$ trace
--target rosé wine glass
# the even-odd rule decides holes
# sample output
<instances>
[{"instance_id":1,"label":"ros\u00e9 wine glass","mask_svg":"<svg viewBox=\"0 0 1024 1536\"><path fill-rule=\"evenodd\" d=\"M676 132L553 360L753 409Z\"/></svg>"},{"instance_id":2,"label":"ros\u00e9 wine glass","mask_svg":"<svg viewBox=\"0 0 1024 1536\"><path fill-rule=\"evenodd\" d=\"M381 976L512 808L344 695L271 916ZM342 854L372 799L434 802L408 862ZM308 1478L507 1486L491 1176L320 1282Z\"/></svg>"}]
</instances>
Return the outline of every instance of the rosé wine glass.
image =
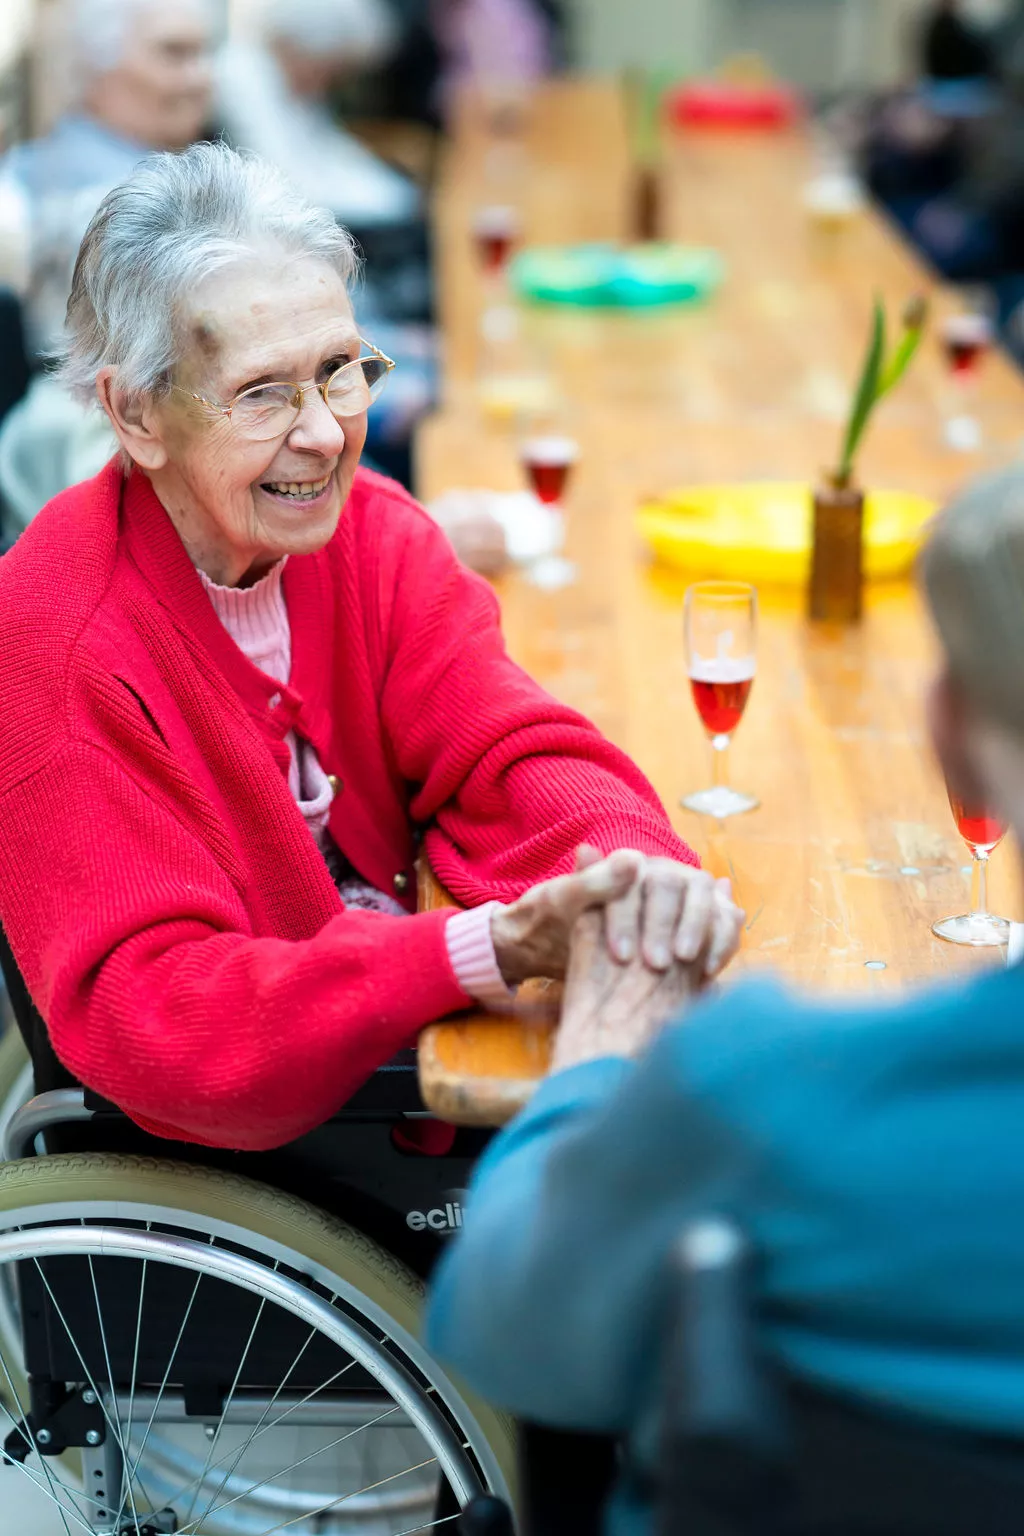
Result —
<instances>
[{"instance_id":1,"label":"ros\u00e9 wine glass","mask_svg":"<svg viewBox=\"0 0 1024 1536\"><path fill-rule=\"evenodd\" d=\"M991 947L1004 946L1008 943L1010 925L1008 921L987 911L987 872L989 856L1005 835L1006 825L987 809L966 805L952 790L948 790L950 806L957 829L970 851L972 859L972 909L969 913L947 918L934 924L933 931L937 936L950 942L976 947Z\"/></svg>"},{"instance_id":2,"label":"ros\u00e9 wine glass","mask_svg":"<svg viewBox=\"0 0 1024 1536\"><path fill-rule=\"evenodd\" d=\"M518 212L513 206L502 204L487 204L478 209L473 220L473 236L481 271L494 283L503 279L514 248L518 242L521 230Z\"/></svg>"},{"instance_id":3,"label":"ros\u00e9 wine glass","mask_svg":"<svg viewBox=\"0 0 1024 1536\"><path fill-rule=\"evenodd\" d=\"M940 327L940 340L949 376L951 407L945 424L944 437L947 445L957 451L974 452L982 447L982 427L972 408L982 362L991 345L993 334L993 323L983 298L979 298L975 308L947 317Z\"/></svg>"},{"instance_id":4,"label":"ros\u00e9 wine glass","mask_svg":"<svg viewBox=\"0 0 1024 1536\"><path fill-rule=\"evenodd\" d=\"M728 783L727 751L750 694L756 670L757 597L754 587L740 582L708 581L689 586L684 600L684 632L687 666L694 703L712 747L712 786L681 798L683 807L721 820L756 808L759 800L734 788Z\"/></svg>"}]
</instances>

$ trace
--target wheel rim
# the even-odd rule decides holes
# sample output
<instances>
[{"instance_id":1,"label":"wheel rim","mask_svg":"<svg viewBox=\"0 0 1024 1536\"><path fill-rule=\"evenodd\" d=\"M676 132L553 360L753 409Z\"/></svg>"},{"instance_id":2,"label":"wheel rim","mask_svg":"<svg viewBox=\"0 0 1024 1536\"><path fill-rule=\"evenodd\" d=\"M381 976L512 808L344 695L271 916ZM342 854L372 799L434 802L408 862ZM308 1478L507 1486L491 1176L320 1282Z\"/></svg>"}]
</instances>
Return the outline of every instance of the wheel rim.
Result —
<instances>
[{"instance_id":1,"label":"wheel rim","mask_svg":"<svg viewBox=\"0 0 1024 1536\"><path fill-rule=\"evenodd\" d=\"M460 1507L484 1487L462 1425L445 1410L444 1396L401 1347L389 1329L381 1339L367 1318L354 1317L339 1292L274 1260L272 1264L219 1243L215 1233L205 1242L155 1229L151 1219L141 1227L95 1225L80 1216L74 1224L22 1226L0 1232L0 1278L19 1264L53 1311L53 1328L70 1343L81 1371L63 1378L96 1395L106 1448L83 1452L84 1484L75 1487L29 1429L32 1453L21 1469L58 1508L59 1530L132 1536L171 1529L192 1536L239 1532L262 1536L333 1536L334 1531L399 1536L447 1525L456 1515L436 1512L433 1499L442 1475ZM163 1417L173 1405L174 1345L162 1381L137 1385L147 1283L166 1271L194 1278L176 1341L185 1337L202 1284L232 1286L256 1303L255 1319L219 1414L196 1415L192 1428L212 1422L206 1455L168 1436ZM253 1401L240 1384L268 1308L293 1318L303 1331L302 1356L332 1346L350 1363L296 1404L287 1371L268 1400ZM126 1383L112 1367L110 1337L101 1296L117 1265L141 1266L132 1372ZM86 1267L93 1294L99 1346L91 1322L78 1340L55 1276L72 1263ZM358 1366L377 1387L368 1418L337 1434L337 1411L351 1412L336 1379ZM362 1437L362 1465L376 1474L367 1482L323 1498L323 1479L330 1480L341 1449ZM2 1357L0 1380L16 1410L0 1407L7 1432L29 1407L15 1379L21 1363ZM285 1432L285 1421L301 1411L305 1443L266 1462ZM397 1447L400 1434L418 1437L422 1455ZM120 1468L119 1492L111 1493L114 1463ZM370 1436L385 1427L387 1438L379 1434L369 1454ZM318 1481L309 1485L309 1472L317 1462ZM299 1473L298 1487L281 1484ZM387 1426L401 1413L403 1428Z\"/></svg>"}]
</instances>

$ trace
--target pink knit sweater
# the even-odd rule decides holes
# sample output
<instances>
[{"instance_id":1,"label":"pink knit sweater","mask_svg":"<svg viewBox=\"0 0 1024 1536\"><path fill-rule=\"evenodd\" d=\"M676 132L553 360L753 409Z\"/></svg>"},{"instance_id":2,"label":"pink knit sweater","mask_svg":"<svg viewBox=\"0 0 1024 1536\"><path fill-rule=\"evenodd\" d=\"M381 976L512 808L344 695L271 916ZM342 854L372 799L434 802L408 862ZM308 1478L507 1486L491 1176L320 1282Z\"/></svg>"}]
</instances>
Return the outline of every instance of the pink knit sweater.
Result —
<instances>
[{"instance_id":1,"label":"pink knit sweater","mask_svg":"<svg viewBox=\"0 0 1024 1536\"><path fill-rule=\"evenodd\" d=\"M282 583L287 555L253 586L246 588L218 586L199 569L199 577L223 626L247 658L266 675L285 685L291 674L291 631ZM507 1010L511 997L496 961L490 927L492 911L502 904L491 902L453 914L446 924L445 937L453 971L462 989L490 1009ZM290 754L288 785L314 839L323 847L334 791L312 745L292 731L285 738ZM360 881L345 885L340 892L347 905L355 905L401 917L408 914L392 896Z\"/></svg>"}]
</instances>

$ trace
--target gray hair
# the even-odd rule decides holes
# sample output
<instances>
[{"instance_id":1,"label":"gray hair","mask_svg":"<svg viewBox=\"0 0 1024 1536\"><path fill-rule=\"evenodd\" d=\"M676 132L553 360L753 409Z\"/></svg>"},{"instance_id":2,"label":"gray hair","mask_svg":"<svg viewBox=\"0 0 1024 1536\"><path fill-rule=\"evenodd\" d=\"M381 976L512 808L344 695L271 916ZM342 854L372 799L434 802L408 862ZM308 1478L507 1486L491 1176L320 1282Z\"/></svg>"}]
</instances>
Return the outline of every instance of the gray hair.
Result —
<instances>
[{"instance_id":1,"label":"gray hair","mask_svg":"<svg viewBox=\"0 0 1024 1536\"><path fill-rule=\"evenodd\" d=\"M69 62L77 72L83 71L89 76L105 73L119 63L137 18L148 10L166 7L167 0L68 0L67 35ZM189 0L193 8L212 16L209 0Z\"/></svg>"},{"instance_id":2,"label":"gray hair","mask_svg":"<svg viewBox=\"0 0 1024 1536\"><path fill-rule=\"evenodd\" d=\"M956 495L938 518L919 561L919 574L944 647L951 674L985 717L1024 738L1024 469L1018 467L980 478Z\"/></svg>"},{"instance_id":3,"label":"gray hair","mask_svg":"<svg viewBox=\"0 0 1024 1536\"><path fill-rule=\"evenodd\" d=\"M299 0L265 0L261 18L264 37L281 41L310 56L343 57L354 63L369 65L380 61L392 51L397 39L397 25L384 0Z\"/></svg>"},{"instance_id":4,"label":"gray hair","mask_svg":"<svg viewBox=\"0 0 1024 1536\"><path fill-rule=\"evenodd\" d=\"M65 338L58 360L60 378L83 403L95 399L95 379L101 367L115 366L120 386L133 397L165 391L180 353L181 323L188 311L188 297L206 277L232 263L265 256L270 251L322 261L334 268L348 287L358 272L353 240L326 211L307 202L269 164L219 144L199 144L182 153L155 153L142 162L129 179L107 194L88 227L78 255L67 312Z\"/></svg>"}]
</instances>

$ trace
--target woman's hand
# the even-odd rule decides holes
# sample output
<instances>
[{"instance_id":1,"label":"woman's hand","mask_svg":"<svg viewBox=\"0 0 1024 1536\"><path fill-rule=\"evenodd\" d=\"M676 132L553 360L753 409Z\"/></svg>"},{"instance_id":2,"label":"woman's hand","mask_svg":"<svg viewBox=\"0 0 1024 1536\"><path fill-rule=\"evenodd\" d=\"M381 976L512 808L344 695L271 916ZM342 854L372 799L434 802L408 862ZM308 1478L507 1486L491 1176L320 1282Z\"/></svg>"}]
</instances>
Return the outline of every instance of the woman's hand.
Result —
<instances>
[{"instance_id":1,"label":"woman's hand","mask_svg":"<svg viewBox=\"0 0 1024 1536\"><path fill-rule=\"evenodd\" d=\"M728 880L716 880L706 872L663 858L649 858L633 850L619 850L605 858L586 844L577 851L577 872L541 883L505 908L496 911L491 921L496 959L506 982L513 985L533 975L560 978L565 974L573 925L582 912L595 907L604 908L604 937L610 954L623 965L638 957L653 971L664 972L676 961L693 962L702 956L701 977L705 982L719 973L738 948L744 913L733 903Z\"/></svg>"}]
</instances>

